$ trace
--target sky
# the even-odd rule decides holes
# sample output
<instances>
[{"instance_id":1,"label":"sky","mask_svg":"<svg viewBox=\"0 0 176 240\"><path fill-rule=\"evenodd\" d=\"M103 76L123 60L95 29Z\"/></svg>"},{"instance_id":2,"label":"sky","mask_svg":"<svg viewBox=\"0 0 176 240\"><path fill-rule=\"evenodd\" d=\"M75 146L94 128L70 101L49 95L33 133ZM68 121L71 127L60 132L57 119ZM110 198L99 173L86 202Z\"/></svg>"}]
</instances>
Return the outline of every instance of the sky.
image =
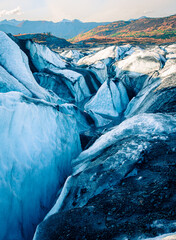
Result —
<instances>
[{"instance_id":1,"label":"sky","mask_svg":"<svg viewBox=\"0 0 176 240\"><path fill-rule=\"evenodd\" d=\"M176 14L176 0L5 0L0 0L0 20L6 19L29 20L47 20L56 22L65 19L73 20L74 19L78 19L84 22L96 21L99 22L109 22L119 20L127 20L133 18L138 18L142 16L155 17L161 17Z\"/></svg>"}]
</instances>

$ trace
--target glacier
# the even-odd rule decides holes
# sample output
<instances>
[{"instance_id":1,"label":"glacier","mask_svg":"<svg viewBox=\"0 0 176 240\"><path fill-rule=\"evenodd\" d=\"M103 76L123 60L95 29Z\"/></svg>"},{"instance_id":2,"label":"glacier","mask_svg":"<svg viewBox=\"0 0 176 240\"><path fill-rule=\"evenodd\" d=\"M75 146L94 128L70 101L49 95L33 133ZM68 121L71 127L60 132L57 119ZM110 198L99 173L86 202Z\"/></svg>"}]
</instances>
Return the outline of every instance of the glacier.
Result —
<instances>
[{"instance_id":1,"label":"glacier","mask_svg":"<svg viewBox=\"0 0 176 240\"><path fill-rule=\"evenodd\" d=\"M34 240L67 239L133 239L144 239L175 231L173 206L175 177L174 159L176 158L176 108L175 104L176 92L175 76L176 72L175 44L159 46L152 46L117 45L78 49L73 46L69 49L60 49L56 52L41 44L26 40L20 41L15 41L15 36L8 36L0 31L1 44L0 49L0 140L1 144L0 155L1 166L0 171L0 221L2 229L0 233L0 239L13 240L31 240L38 224ZM154 224L156 221L165 223L168 227L160 229Z\"/></svg>"},{"instance_id":2,"label":"glacier","mask_svg":"<svg viewBox=\"0 0 176 240\"><path fill-rule=\"evenodd\" d=\"M32 41L27 41L26 45L26 49L30 52L29 56L33 64L38 71L34 73L35 78L40 84L43 88L50 90L56 93L60 97L67 100L69 99L69 102L80 102L87 98L91 96L93 91L97 90L97 89L100 84L99 82L92 79L91 72L90 74L87 70L85 74L84 69L77 69L72 66L57 53L53 52L48 48L39 44L30 42ZM89 84L86 79L86 78L89 78ZM64 95L65 90L67 93L65 97L65 93Z\"/></svg>"},{"instance_id":3,"label":"glacier","mask_svg":"<svg viewBox=\"0 0 176 240\"><path fill-rule=\"evenodd\" d=\"M29 50L31 59L36 68L40 71L41 71L46 68L50 68L48 67L53 66L60 68L61 69L66 68L67 64L60 56L59 54L52 51L46 46L35 43L32 43L32 42L28 40L26 44L26 48Z\"/></svg>"},{"instance_id":4,"label":"glacier","mask_svg":"<svg viewBox=\"0 0 176 240\"><path fill-rule=\"evenodd\" d=\"M36 226L42 219L52 205L59 188L71 171L71 159L81 151L80 141L75 120L68 115L61 113L53 106L41 100L35 100L17 92L0 93L0 116L1 122L0 126L1 130L0 139L1 144L0 155L1 166L0 173L1 178L0 185L0 200L1 204L0 211L0 220L1 226L0 239L16 240L25 239L31 239Z\"/></svg>"},{"instance_id":5,"label":"glacier","mask_svg":"<svg viewBox=\"0 0 176 240\"><path fill-rule=\"evenodd\" d=\"M107 123L106 119L110 119L117 120L120 116L121 113L125 110L127 106L129 101L128 96L122 82L119 82L116 87L116 85L112 80L104 82L97 92L95 96L91 98L89 102L86 103L84 107L87 112L95 119L96 125L98 127L100 127L107 124ZM97 115L104 118L106 122L100 121L98 121Z\"/></svg>"},{"instance_id":6,"label":"glacier","mask_svg":"<svg viewBox=\"0 0 176 240\"><path fill-rule=\"evenodd\" d=\"M110 131L104 134L91 146L86 150L80 153L79 157L71 161L74 167L73 171L72 176L68 178L57 202L47 217L59 211L63 204L63 210L72 208L72 201L74 201L74 191L78 191L78 186L77 181L81 182L79 185L80 189L85 185L87 189L86 194L77 196L77 202L76 207L86 205L86 204L90 198L94 195L100 194L104 189L108 188L109 184L104 183L102 187L98 182L102 180L103 174L100 176L98 172L96 172L94 177L88 173L99 165L99 159L103 154L106 149L121 141L125 137L128 135L128 137L133 136L143 137L143 141L139 145L139 141L133 140L125 145L116 154L113 158L111 157L105 160L102 167L103 167L102 171L106 171L106 168L115 169L120 172L117 174L122 178L130 169L132 164L134 164L141 152L148 148L149 142L153 139L167 139L167 135L173 132L176 132L176 120L175 116L166 115L162 114L142 114L133 117L123 122L119 125L115 127ZM82 175L84 176L83 179L80 181ZM100 179L95 182L95 178ZM67 196L72 199L67 200ZM97 158L97 162L94 160ZM71 192L72 194L71 198L70 196ZM85 171L86 175L83 174Z\"/></svg>"},{"instance_id":7,"label":"glacier","mask_svg":"<svg viewBox=\"0 0 176 240\"><path fill-rule=\"evenodd\" d=\"M132 93L132 97L137 94L138 94L141 89L142 89L145 82L145 81L155 73L161 70L164 66L166 61L165 56L165 51L158 47L153 48L155 49L134 49L132 54L119 61L116 61L113 65L114 70L115 72L116 78L121 79L127 90L127 91Z\"/></svg>"},{"instance_id":8,"label":"glacier","mask_svg":"<svg viewBox=\"0 0 176 240\"><path fill-rule=\"evenodd\" d=\"M75 119L77 123L77 127L78 131L80 134L91 129L91 126L94 126L94 121L91 117L87 112L80 109L76 106L73 104L65 103L60 105L60 110L61 112L69 115Z\"/></svg>"},{"instance_id":9,"label":"glacier","mask_svg":"<svg viewBox=\"0 0 176 240\"><path fill-rule=\"evenodd\" d=\"M67 86L70 90L73 96L74 96L74 100L77 102L79 102L85 99L86 98L91 96L91 94L87 85L85 79L82 74L80 74L72 70L68 69L61 70L57 68L53 67L49 69L51 72L64 78L65 81L64 81Z\"/></svg>"},{"instance_id":10,"label":"glacier","mask_svg":"<svg viewBox=\"0 0 176 240\"><path fill-rule=\"evenodd\" d=\"M147 49L148 50L136 49L131 55L127 57L122 60L116 62L115 67L116 65L116 76L118 77L124 73L125 71L131 76L135 75L135 73L144 74L148 74L150 73L161 69L163 65L161 64L166 61L164 57L165 52L161 50L162 51L162 55L157 52L160 50L156 51ZM148 65L147 62L150 62Z\"/></svg>"},{"instance_id":11,"label":"glacier","mask_svg":"<svg viewBox=\"0 0 176 240\"><path fill-rule=\"evenodd\" d=\"M0 32L1 45L0 50L0 116L1 122L0 127L1 131L0 138L1 145L0 154L0 160L1 164L0 173L0 193L0 200L1 204L0 211L0 221L2 229L0 235L0 239L16 240L32 239L33 234L36 226L43 218L54 202L58 191L71 171L71 160L73 156L77 156L81 150L81 144L76 119L72 117L69 113L59 111L59 105L66 102L50 90L41 87L36 81L30 69L27 57L17 44L13 41L4 33ZM50 51L46 51L44 57L46 58ZM52 60L56 61L53 55ZM39 47L40 50L44 49Z\"/></svg>"},{"instance_id":12,"label":"glacier","mask_svg":"<svg viewBox=\"0 0 176 240\"><path fill-rule=\"evenodd\" d=\"M10 74L1 66L0 67L0 92L3 93L13 91L17 91L22 93L29 97L32 97L32 93L21 83L15 78Z\"/></svg>"},{"instance_id":13,"label":"glacier","mask_svg":"<svg viewBox=\"0 0 176 240\"><path fill-rule=\"evenodd\" d=\"M55 73L58 77L61 72L69 79L68 72L74 76L74 72L81 74L84 78L81 92L89 90L89 95L80 97L73 104L65 103L60 106L60 111L69 114L76 119L78 131L82 137L83 150L78 157L72 160L72 173L67 179L54 206L38 226L34 236L34 240L48 240L52 238L65 239L119 239L139 239L156 236L162 233L175 231L175 226L159 229L152 223L161 218L164 222L171 221L175 215L173 205L175 194L173 190L175 182L175 172L174 161L176 157L176 130L175 99L176 95L175 72L175 44L167 46L151 46L141 47L128 45L93 48L76 62L73 55L69 60L72 66L64 70L51 66L52 70L49 74ZM91 92L88 84L89 78L85 78L87 72L93 72L92 78L97 79L100 84L93 85L95 90ZM79 92L77 88L73 95Z\"/></svg>"},{"instance_id":14,"label":"glacier","mask_svg":"<svg viewBox=\"0 0 176 240\"><path fill-rule=\"evenodd\" d=\"M119 125L101 136L94 144L80 154L73 162L73 170L72 175L67 178L61 193L55 205L47 215L45 219L37 228L34 239L37 240L45 239L43 240L51 239L51 236L59 236L59 239L65 238L68 239L78 237L83 240L85 236L89 239L114 239L115 236L119 239L131 238L137 240L138 238L134 233L141 233L143 228L148 229L156 234L155 226L149 225L152 220L161 216L160 212L161 208L164 213L168 213L168 205L173 206L172 199L175 195L173 190L174 184L174 175L175 167L173 166L176 153L175 145L176 141L176 119L175 114L163 114L140 114L124 121ZM168 190L169 183L172 187ZM166 156L166 151L170 153ZM170 169L169 176L167 170ZM167 166L170 162L171 166ZM175 210L171 209L172 213Z\"/></svg>"},{"instance_id":15,"label":"glacier","mask_svg":"<svg viewBox=\"0 0 176 240\"><path fill-rule=\"evenodd\" d=\"M133 53L133 49L131 45L129 44L127 45L122 46L118 46L112 45L114 46L105 47L104 49L100 49L100 50L94 53L90 54L87 56L81 58L77 63L79 65L90 65L102 60L109 59L109 58L118 60L124 58L124 57L132 54Z\"/></svg>"},{"instance_id":16,"label":"glacier","mask_svg":"<svg viewBox=\"0 0 176 240\"><path fill-rule=\"evenodd\" d=\"M88 65L88 70L89 68L91 72L92 71L95 75L96 74L97 77L101 83L102 85L107 79L108 81L109 76L108 78L108 69L107 65L109 64L106 64L106 61L99 61L95 63L89 66Z\"/></svg>"},{"instance_id":17,"label":"glacier","mask_svg":"<svg viewBox=\"0 0 176 240\"><path fill-rule=\"evenodd\" d=\"M62 52L59 54L67 60L69 60L75 64L83 57L84 57L84 54L77 50L66 50Z\"/></svg>"},{"instance_id":18,"label":"glacier","mask_svg":"<svg viewBox=\"0 0 176 240\"><path fill-rule=\"evenodd\" d=\"M17 44L8 37L5 33L1 32L0 33L1 44L0 51L0 63L3 68L11 75L19 81L27 90L31 92L32 96L38 98L43 99L47 101L54 101L49 93L44 89L39 86L35 80L29 68L28 61L28 59L24 52L19 48Z\"/></svg>"},{"instance_id":19,"label":"glacier","mask_svg":"<svg viewBox=\"0 0 176 240\"><path fill-rule=\"evenodd\" d=\"M150 238L140 239L143 240L175 240L176 238L176 231L175 233L165 234L158 236L159 237Z\"/></svg>"},{"instance_id":20,"label":"glacier","mask_svg":"<svg viewBox=\"0 0 176 240\"><path fill-rule=\"evenodd\" d=\"M169 59L161 70L146 79L141 90L130 102L124 114L126 118L133 117L136 113L153 112L161 111L160 109L164 107L171 106L171 102L173 101L174 103L175 93L175 92L174 88L175 84L176 60L174 59ZM169 100L167 97L168 93L168 89L170 89L170 93Z\"/></svg>"}]
</instances>

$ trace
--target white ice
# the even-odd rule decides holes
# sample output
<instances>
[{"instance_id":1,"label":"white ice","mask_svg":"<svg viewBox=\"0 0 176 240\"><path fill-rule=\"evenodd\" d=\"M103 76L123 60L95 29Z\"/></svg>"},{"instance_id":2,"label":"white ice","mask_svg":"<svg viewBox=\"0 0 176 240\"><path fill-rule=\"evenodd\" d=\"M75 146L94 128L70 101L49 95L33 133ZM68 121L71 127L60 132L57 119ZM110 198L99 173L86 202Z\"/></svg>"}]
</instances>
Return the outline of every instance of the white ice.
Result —
<instances>
[{"instance_id":1,"label":"white ice","mask_svg":"<svg viewBox=\"0 0 176 240\"><path fill-rule=\"evenodd\" d=\"M147 109L151 104L151 103L155 101L155 99L153 98L144 105L141 111L139 108L149 94L156 89L159 85L161 81L159 79L155 81L152 84L148 85L141 90L129 103L124 114L125 117L128 118L132 117L133 116L137 113L142 113L146 111L144 110L148 110Z\"/></svg>"},{"instance_id":2,"label":"white ice","mask_svg":"<svg viewBox=\"0 0 176 240\"><path fill-rule=\"evenodd\" d=\"M60 54L61 56L67 59L68 57L68 59L72 59L73 63L77 63L83 56L84 58L84 53L83 55L80 51L76 50L66 50L61 53Z\"/></svg>"},{"instance_id":3,"label":"white ice","mask_svg":"<svg viewBox=\"0 0 176 240\"><path fill-rule=\"evenodd\" d=\"M81 101L85 99L84 98L92 96L91 95L91 94L84 78L82 74L76 72L68 69L63 69L61 70L55 67L51 67L50 70L55 74L60 75L64 77L64 81L65 83L72 93L72 94L75 98L76 103Z\"/></svg>"},{"instance_id":4,"label":"white ice","mask_svg":"<svg viewBox=\"0 0 176 240\"><path fill-rule=\"evenodd\" d=\"M49 101L52 101L52 98L48 92L44 89L38 85L33 76L32 73L29 68L27 56L20 49L17 44L8 37L4 32L0 32L0 43L1 41L0 50L0 63L3 68L11 75L19 81L27 90L31 92L33 96L42 99Z\"/></svg>"},{"instance_id":5,"label":"white ice","mask_svg":"<svg viewBox=\"0 0 176 240\"><path fill-rule=\"evenodd\" d=\"M82 177L83 184L87 184L87 192L84 196L80 196L77 207L84 206L90 198L108 188L108 184L106 183L99 187L97 181L95 181L97 172L94 177L90 175L90 179L88 173L90 169L99 165L101 160L97 160L97 164L95 158L102 155L104 150L114 144L118 144L119 141L129 136L145 137L145 141L140 144L134 140L128 142L131 144L124 144L122 148L117 151L115 159L114 157L111 162L110 159L112 156L108 156L108 166L106 166L106 160L104 160L103 165L104 168L112 169L124 166L123 172L121 173L122 177L127 173L128 169L128 165L130 161L133 165L137 159L139 159L141 152L145 150L150 143L153 138L158 139L167 139L167 134L171 133L176 132L176 118L170 115L164 114L141 114L122 122L122 123L103 135L91 146L86 150L82 152L76 159L72 161L73 166L74 166L72 175L68 178L56 203L52 210L47 217L53 214L58 212L64 203L65 199L69 199L69 193L80 188L81 188L81 182L79 185L80 178L78 177L83 173ZM73 198L71 197L70 201L67 201L66 206L67 210L73 207L72 204ZM86 177L84 179L84 174L83 172L87 169ZM126 165L123 165L125 161ZM99 179L98 175L96 179ZM77 197L79 199L79 193ZM92 161L93 158L95 161Z\"/></svg>"},{"instance_id":6,"label":"white ice","mask_svg":"<svg viewBox=\"0 0 176 240\"><path fill-rule=\"evenodd\" d=\"M82 152L77 159L76 162L82 162L86 159L87 160L91 158L93 158L97 156L106 148L116 142L117 142L120 137L125 136L129 129L136 134L144 135L146 139L150 139L155 135L159 135L159 137L166 133L168 134L173 132L176 131L176 118L172 116L165 114L147 114L143 113L135 116L124 121L119 125L115 127L110 131L101 136L90 148Z\"/></svg>"},{"instance_id":7,"label":"white ice","mask_svg":"<svg viewBox=\"0 0 176 240\"><path fill-rule=\"evenodd\" d=\"M16 91L21 92L27 96L32 97L32 93L21 83L15 78L11 75L1 66L0 67L0 90L1 94L3 92Z\"/></svg>"},{"instance_id":8,"label":"white ice","mask_svg":"<svg viewBox=\"0 0 176 240\"><path fill-rule=\"evenodd\" d=\"M118 118L120 113L122 113L126 108L129 101L125 88L121 82L118 83L118 87L111 79L110 81L106 81L99 89L95 96L91 98L91 99L85 106L85 110L91 113L93 112L93 113L97 114L106 119L111 119ZM96 114L92 116L96 118ZM98 120L98 126L100 127L99 122Z\"/></svg>"},{"instance_id":9,"label":"white ice","mask_svg":"<svg viewBox=\"0 0 176 240\"><path fill-rule=\"evenodd\" d=\"M173 233L165 234L152 238L148 238L142 239L141 238L138 240L176 240L176 232Z\"/></svg>"},{"instance_id":10,"label":"white ice","mask_svg":"<svg viewBox=\"0 0 176 240\"><path fill-rule=\"evenodd\" d=\"M151 73L152 72L160 70L162 68L162 64L163 58L157 51L151 50L149 51L148 49L144 50L140 49L135 50L130 56L128 56L122 60L116 62L114 65L116 68L116 77L121 77L124 73L129 75L131 77L136 77L142 74L146 74L147 75Z\"/></svg>"},{"instance_id":11,"label":"white ice","mask_svg":"<svg viewBox=\"0 0 176 240\"><path fill-rule=\"evenodd\" d=\"M83 64L90 65L96 63L98 61L103 60L107 58L114 58L116 57L115 52L116 46L112 46L108 47L104 49L99 51L94 54L86 56L80 59L77 64L80 65L85 65Z\"/></svg>"},{"instance_id":12,"label":"white ice","mask_svg":"<svg viewBox=\"0 0 176 240\"><path fill-rule=\"evenodd\" d=\"M109 58L114 59L118 59L116 60L123 58L125 56L125 52L127 52L127 55L132 54L133 51L131 45L117 46L113 45L100 50L94 53L84 57L79 60L77 64L80 65L90 65L96 63L97 61L104 60Z\"/></svg>"},{"instance_id":13,"label":"white ice","mask_svg":"<svg viewBox=\"0 0 176 240\"><path fill-rule=\"evenodd\" d=\"M59 54L54 52L50 50L47 46L35 43L30 42L32 41L27 41L26 46L27 49L29 50L33 63L38 70L38 71L42 71L43 69L48 68L49 70L50 64L52 67L52 65L61 69L66 67L66 62L61 58Z\"/></svg>"},{"instance_id":14,"label":"white ice","mask_svg":"<svg viewBox=\"0 0 176 240\"><path fill-rule=\"evenodd\" d=\"M98 79L101 83L102 85L107 79L108 81L108 76L107 63L106 65L105 61L99 61L94 64L90 65L88 69L89 69L94 73L95 73Z\"/></svg>"},{"instance_id":15,"label":"white ice","mask_svg":"<svg viewBox=\"0 0 176 240\"><path fill-rule=\"evenodd\" d=\"M70 161L80 153L81 149L79 137L75 120L67 115L60 112L48 103L26 97L20 93L13 92L7 93L0 93L0 141L1 145L0 152L0 193L0 225L1 223L0 239L17 240L32 239L32 235L35 227L42 219L52 205L59 188L71 171Z\"/></svg>"},{"instance_id":16,"label":"white ice","mask_svg":"<svg viewBox=\"0 0 176 240\"><path fill-rule=\"evenodd\" d=\"M92 123L88 122L88 117L90 118L86 112L81 110L73 104L66 103L61 105L60 106L60 111L66 114L71 116L72 118L76 119L78 132L81 133L85 131L87 131L91 128L91 124ZM93 123L93 120L92 121Z\"/></svg>"},{"instance_id":17,"label":"white ice","mask_svg":"<svg viewBox=\"0 0 176 240\"><path fill-rule=\"evenodd\" d=\"M137 114L146 112L149 107L154 103L157 102L157 91L161 89L164 89L175 86L176 68L176 60L174 59L168 59L166 63L163 69L162 69L156 73L155 73L145 80L143 87L135 97L129 103L125 112L125 117L127 118L132 117L134 114L139 113ZM149 97L152 92L154 93L150 99ZM147 97L148 101L143 104Z\"/></svg>"}]
</instances>

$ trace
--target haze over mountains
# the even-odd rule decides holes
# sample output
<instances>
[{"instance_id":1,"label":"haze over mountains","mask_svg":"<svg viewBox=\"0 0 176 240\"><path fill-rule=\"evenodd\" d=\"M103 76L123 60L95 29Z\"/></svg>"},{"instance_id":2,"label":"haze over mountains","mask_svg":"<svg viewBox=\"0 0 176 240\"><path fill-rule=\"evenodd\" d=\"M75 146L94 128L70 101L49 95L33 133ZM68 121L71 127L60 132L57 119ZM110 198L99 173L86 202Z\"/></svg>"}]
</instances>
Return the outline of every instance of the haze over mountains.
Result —
<instances>
[{"instance_id":1,"label":"haze over mountains","mask_svg":"<svg viewBox=\"0 0 176 240\"><path fill-rule=\"evenodd\" d=\"M4 20L0 22L0 30L6 32L6 33L10 33L14 35L20 34L31 33L45 33L49 32L53 35L57 36L58 37L67 39L72 38L81 33L84 33L98 26L108 24L106 23L89 22L85 23L80 21L76 19L72 21L65 19L62 20L62 21L55 23L51 21L30 21L26 20L22 21L12 20Z\"/></svg>"}]
</instances>

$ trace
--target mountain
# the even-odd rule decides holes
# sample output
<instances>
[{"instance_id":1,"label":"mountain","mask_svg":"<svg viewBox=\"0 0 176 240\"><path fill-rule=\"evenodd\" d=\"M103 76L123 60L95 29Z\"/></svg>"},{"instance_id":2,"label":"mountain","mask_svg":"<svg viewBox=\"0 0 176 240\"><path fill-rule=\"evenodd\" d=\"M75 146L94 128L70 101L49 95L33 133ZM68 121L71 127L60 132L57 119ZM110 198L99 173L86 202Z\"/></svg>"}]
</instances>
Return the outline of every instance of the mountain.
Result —
<instances>
[{"instance_id":1,"label":"mountain","mask_svg":"<svg viewBox=\"0 0 176 240\"><path fill-rule=\"evenodd\" d=\"M135 19L133 18L128 20L131 21L135 21L136 20L148 18L149 17L144 16L140 16L142 17Z\"/></svg>"},{"instance_id":2,"label":"mountain","mask_svg":"<svg viewBox=\"0 0 176 240\"><path fill-rule=\"evenodd\" d=\"M8 20L4 19L6 20L0 21L1 26L3 24L5 24L15 26L16 26L23 22L24 21L18 21L14 19Z\"/></svg>"},{"instance_id":3,"label":"mountain","mask_svg":"<svg viewBox=\"0 0 176 240\"><path fill-rule=\"evenodd\" d=\"M14 35L20 34L39 33L45 33L49 32L54 35L58 37L68 39L68 38L72 38L77 35L81 33L84 33L100 25L103 25L107 23L87 22L85 23L80 21L76 19L72 21L65 19L61 21L56 23L55 23L51 21L29 21L27 20L23 21L9 20L4 20L0 22L0 30L6 32L6 33L10 33Z\"/></svg>"},{"instance_id":4,"label":"mountain","mask_svg":"<svg viewBox=\"0 0 176 240\"><path fill-rule=\"evenodd\" d=\"M73 43L83 41L86 43L98 43L96 44L105 43L137 43L141 44L150 43L157 43L176 42L176 15L172 15L174 16L159 18L146 18L146 17L135 20L125 21L118 21L108 24L104 26L99 26L83 34L80 34L71 40Z\"/></svg>"},{"instance_id":5,"label":"mountain","mask_svg":"<svg viewBox=\"0 0 176 240\"><path fill-rule=\"evenodd\" d=\"M59 38L54 36L49 33L45 34L40 33L38 34L23 34L12 36L10 33L9 35L12 39L13 40L19 45L26 42L26 41L31 40L34 42L44 45L45 45L51 49L53 50L57 50L59 48L63 48L71 46L72 44L66 40L62 38Z\"/></svg>"}]
</instances>

